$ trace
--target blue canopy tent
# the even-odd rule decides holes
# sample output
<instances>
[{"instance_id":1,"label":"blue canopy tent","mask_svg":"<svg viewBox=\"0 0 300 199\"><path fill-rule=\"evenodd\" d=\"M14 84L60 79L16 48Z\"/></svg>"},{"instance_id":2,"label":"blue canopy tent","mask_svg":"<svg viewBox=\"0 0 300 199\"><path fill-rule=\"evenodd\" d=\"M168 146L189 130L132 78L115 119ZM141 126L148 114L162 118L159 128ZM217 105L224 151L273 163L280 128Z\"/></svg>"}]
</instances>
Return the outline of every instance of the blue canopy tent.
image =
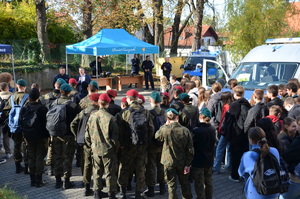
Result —
<instances>
[{"instance_id":1,"label":"blue canopy tent","mask_svg":"<svg viewBox=\"0 0 300 199\"><path fill-rule=\"evenodd\" d=\"M13 50L11 45L1 44L0 45L0 54L11 54L12 64L13 71L13 75L14 81L16 81L15 77L14 62Z\"/></svg>"},{"instance_id":2,"label":"blue canopy tent","mask_svg":"<svg viewBox=\"0 0 300 199\"><path fill-rule=\"evenodd\" d=\"M123 29L102 29L102 30L88 39L75 44L66 46L66 64L67 62L67 54L83 54L96 56L103 55L107 55L130 54L155 54L159 53L159 47L151 44L149 44L136 38ZM96 60L96 70L98 71L98 62ZM98 79L98 72L97 73L96 72ZM68 63L66 66L68 67Z\"/></svg>"}]
</instances>

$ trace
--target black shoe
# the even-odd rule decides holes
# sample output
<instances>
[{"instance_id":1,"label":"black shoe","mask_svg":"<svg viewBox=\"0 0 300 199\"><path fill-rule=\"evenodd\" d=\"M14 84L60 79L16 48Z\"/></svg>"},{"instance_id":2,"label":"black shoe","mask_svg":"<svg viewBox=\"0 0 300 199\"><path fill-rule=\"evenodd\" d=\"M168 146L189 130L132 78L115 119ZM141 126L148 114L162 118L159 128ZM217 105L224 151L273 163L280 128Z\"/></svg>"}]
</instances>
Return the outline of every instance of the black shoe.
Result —
<instances>
[{"instance_id":1,"label":"black shoe","mask_svg":"<svg viewBox=\"0 0 300 199\"><path fill-rule=\"evenodd\" d=\"M63 185L61 178L60 174L59 176L58 174L56 177L55 175L56 181L55 188L57 189L62 188L62 183Z\"/></svg>"},{"instance_id":2,"label":"black shoe","mask_svg":"<svg viewBox=\"0 0 300 199\"><path fill-rule=\"evenodd\" d=\"M148 197L154 197L154 187L152 186L148 186L148 190L147 190L143 193Z\"/></svg>"},{"instance_id":3,"label":"black shoe","mask_svg":"<svg viewBox=\"0 0 300 199\"><path fill-rule=\"evenodd\" d=\"M69 189L74 187L75 186L74 182L71 182L69 178L65 178L65 180L63 184L63 189Z\"/></svg>"},{"instance_id":4,"label":"black shoe","mask_svg":"<svg viewBox=\"0 0 300 199\"><path fill-rule=\"evenodd\" d=\"M24 171L24 167L22 167L20 162L15 162L16 168L16 173L18 174Z\"/></svg>"},{"instance_id":5,"label":"black shoe","mask_svg":"<svg viewBox=\"0 0 300 199\"><path fill-rule=\"evenodd\" d=\"M160 189L160 195L164 195L166 192L165 183L160 183L159 187Z\"/></svg>"},{"instance_id":6,"label":"black shoe","mask_svg":"<svg viewBox=\"0 0 300 199\"><path fill-rule=\"evenodd\" d=\"M86 183L88 184L85 184L85 191L84 196L91 196L93 194L93 190L90 189L90 183Z\"/></svg>"},{"instance_id":7,"label":"black shoe","mask_svg":"<svg viewBox=\"0 0 300 199\"><path fill-rule=\"evenodd\" d=\"M42 178L42 174L38 174L40 175L36 175L36 188L39 188L45 185L46 183L46 181L43 181Z\"/></svg>"}]
</instances>

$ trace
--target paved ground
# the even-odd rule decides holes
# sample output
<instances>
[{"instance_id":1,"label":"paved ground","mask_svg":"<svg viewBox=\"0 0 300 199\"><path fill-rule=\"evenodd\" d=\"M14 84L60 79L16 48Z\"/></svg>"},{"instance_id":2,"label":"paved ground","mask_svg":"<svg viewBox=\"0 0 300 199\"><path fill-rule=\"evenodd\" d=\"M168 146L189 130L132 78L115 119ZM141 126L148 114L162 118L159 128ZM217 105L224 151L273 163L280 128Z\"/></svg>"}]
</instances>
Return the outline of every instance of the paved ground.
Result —
<instances>
[{"instance_id":1,"label":"paved ground","mask_svg":"<svg viewBox=\"0 0 300 199\"><path fill-rule=\"evenodd\" d=\"M73 175L71 180L75 182L75 187L69 190L55 189L55 178L51 176L44 175L43 177L47 182L46 186L40 188L30 187L30 179L28 175L15 173L15 167L13 159L11 158L4 164L0 165L0 188L6 185L10 188L16 191L17 193L25 198L34 199L60 199L67 198L74 199L89 198L93 198L92 196L88 197L83 197L84 190L81 185L82 179L81 173L79 168L75 167L75 162L73 165ZM226 178L231 174L227 171L225 171L220 174L213 174L214 193L213 198L216 199L244 199L242 191L244 182L238 183L231 182ZM145 107L149 109L149 101L147 97L149 96L151 92L146 92L143 90L137 90L146 97L146 103ZM121 98L125 96L125 88L119 95L116 100L116 103L119 103ZM163 196L158 195L158 186L156 186L156 194L154 198L159 198L163 199L167 198L167 195ZM134 192L128 192L128 198L134 198ZM192 183L193 197L196 198L195 191ZM4 155L1 151L0 153L0 158ZM11 147L13 144L11 141Z\"/></svg>"}]
</instances>

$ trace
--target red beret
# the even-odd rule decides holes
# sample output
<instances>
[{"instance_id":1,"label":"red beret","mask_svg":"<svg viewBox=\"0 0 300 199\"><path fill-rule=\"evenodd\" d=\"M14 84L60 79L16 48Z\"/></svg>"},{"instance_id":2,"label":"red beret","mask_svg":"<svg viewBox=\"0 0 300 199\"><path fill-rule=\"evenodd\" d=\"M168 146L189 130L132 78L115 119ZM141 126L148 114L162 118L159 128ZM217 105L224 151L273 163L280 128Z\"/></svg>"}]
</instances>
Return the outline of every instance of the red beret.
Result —
<instances>
[{"instance_id":1,"label":"red beret","mask_svg":"<svg viewBox=\"0 0 300 199\"><path fill-rule=\"evenodd\" d=\"M139 94L138 93L138 98L142 100L144 103L145 101L145 99L143 95Z\"/></svg>"},{"instance_id":2,"label":"red beret","mask_svg":"<svg viewBox=\"0 0 300 199\"><path fill-rule=\"evenodd\" d=\"M76 84L78 84L75 78L70 78L69 81L69 83Z\"/></svg>"},{"instance_id":3,"label":"red beret","mask_svg":"<svg viewBox=\"0 0 300 199\"><path fill-rule=\"evenodd\" d=\"M124 97L120 100L122 101L120 102L127 103L127 98L125 97Z\"/></svg>"},{"instance_id":4,"label":"red beret","mask_svg":"<svg viewBox=\"0 0 300 199\"><path fill-rule=\"evenodd\" d=\"M89 95L89 99L95 102L99 102L98 101L100 94L96 93L93 93Z\"/></svg>"},{"instance_id":5,"label":"red beret","mask_svg":"<svg viewBox=\"0 0 300 199\"><path fill-rule=\"evenodd\" d=\"M99 100L109 102L111 102L111 100L109 96L105 93L103 95L102 93L99 97Z\"/></svg>"},{"instance_id":6,"label":"red beret","mask_svg":"<svg viewBox=\"0 0 300 199\"><path fill-rule=\"evenodd\" d=\"M116 97L117 96L117 92L115 90L111 89L112 90L107 90L106 93L107 93L109 97Z\"/></svg>"},{"instance_id":7,"label":"red beret","mask_svg":"<svg viewBox=\"0 0 300 199\"><path fill-rule=\"evenodd\" d=\"M183 87L179 86L176 86L175 89L180 90L183 92L184 92L184 91Z\"/></svg>"},{"instance_id":8,"label":"red beret","mask_svg":"<svg viewBox=\"0 0 300 199\"><path fill-rule=\"evenodd\" d=\"M164 95L169 98L170 98L170 96L168 92L163 92L162 95Z\"/></svg>"},{"instance_id":9,"label":"red beret","mask_svg":"<svg viewBox=\"0 0 300 199\"><path fill-rule=\"evenodd\" d=\"M134 97L138 97L139 93L134 89L130 89L132 90L128 90L126 93L126 96Z\"/></svg>"}]
</instances>

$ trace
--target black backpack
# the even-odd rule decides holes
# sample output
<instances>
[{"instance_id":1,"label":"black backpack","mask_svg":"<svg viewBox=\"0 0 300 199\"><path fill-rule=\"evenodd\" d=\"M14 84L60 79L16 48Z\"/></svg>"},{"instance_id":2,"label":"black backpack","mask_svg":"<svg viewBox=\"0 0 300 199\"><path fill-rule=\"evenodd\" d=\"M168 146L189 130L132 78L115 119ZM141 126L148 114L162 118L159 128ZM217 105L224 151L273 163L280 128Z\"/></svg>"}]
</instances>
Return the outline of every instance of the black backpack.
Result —
<instances>
[{"instance_id":1,"label":"black backpack","mask_svg":"<svg viewBox=\"0 0 300 199\"><path fill-rule=\"evenodd\" d=\"M32 136L27 133L37 132L36 131L40 128L39 124L40 125L38 114L37 114L40 109L44 107L40 103L40 105L33 108L28 104L29 105L24 106L21 111L22 115L22 116L20 119L20 126L25 137Z\"/></svg>"},{"instance_id":2,"label":"black backpack","mask_svg":"<svg viewBox=\"0 0 300 199\"><path fill-rule=\"evenodd\" d=\"M154 129L156 133L162 125L163 126L166 123L165 110L163 109L162 108L160 114L157 114L155 110L153 108L151 111L150 109L150 113L154 116L153 125L154 123ZM154 138L156 137L153 137L153 142L154 140L155 145L159 146L163 146L163 142L158 141L158 140Z\"/></svg>"},{"instance_id":3,"label":"black backpack","mask_svg":"<svg viewBox=\"0 0 300 199\"><path fill-rule=\"evenodd\" d=\"M80 144L84 144L85 142L84 138L85 134L86 126L89 118L91 114L95 109L91 109L91 111L86 113L84 112L83 111L83 115L79 122L78 126L77 135L77 143Z\"/></svg>"},{"instance_id":4,"label":"black backpack","mask_svg":"<svg viewBox=\"0 0 300 199\"><path fill-rule=\"evenodd\" d=\"M215 119L219 124L221 121L223 108L223 104L222 100L219 100L216 105L215 115Z\"/></svg>"},{"instance_id":5,"label":"black backpack","mask_svg":"<svg viewBox=\"0 0 300 199\"><path fill-rule=\"evenodd\" d=\"M148 143L147 134L148 136L148 123L146 115L144 113L144 109L142 106L139 110L135 110L131 107L127 110L131 111L129 124L131 129L131 136L132 144L135 145L142 145L146 143Z\"/></svg>"},{"instance_id":6,"label":"black backpack","mask_svg":"<svg viewBox=\"0 0 300 199\"><path fill-rule=\"evenodd\" d=\"M58 97L59 99L61 95L59 94L56 96L53 95L53 92L50 92L49 95L49 99L45 100L45 105L48 109L48 111L51 107L54 101L58 99Z\"/></svg>"},{"instance_id":7,"label":"black backpack","mask_svg":"<svg viewBox=\"0 0 300 199\"><path fill-rule=\"evenodd\" d=\"M7 118L7 116L3 115L2 114L4 108L9 98L5 100L0 97L0 111L1 115L0 120L0 125L3 125L5 121Z\"/></svg>"},{"instance_id":8,"label":"black backpack","mask_svg":"<svg viewBox=\"0 0 300 199\"><path fill-rule=\"evenodd\" d=\"M260 157L261 151L258 149L251 150L256 152L260 155L259 156L255 164L253 172L253 176L252 180L257 192L262 195L267 195L279 193L282 191L282 186L280 174L280 166L277 159L273 154L269 153L263 158Z\"/></svg>"}]
</instances>

